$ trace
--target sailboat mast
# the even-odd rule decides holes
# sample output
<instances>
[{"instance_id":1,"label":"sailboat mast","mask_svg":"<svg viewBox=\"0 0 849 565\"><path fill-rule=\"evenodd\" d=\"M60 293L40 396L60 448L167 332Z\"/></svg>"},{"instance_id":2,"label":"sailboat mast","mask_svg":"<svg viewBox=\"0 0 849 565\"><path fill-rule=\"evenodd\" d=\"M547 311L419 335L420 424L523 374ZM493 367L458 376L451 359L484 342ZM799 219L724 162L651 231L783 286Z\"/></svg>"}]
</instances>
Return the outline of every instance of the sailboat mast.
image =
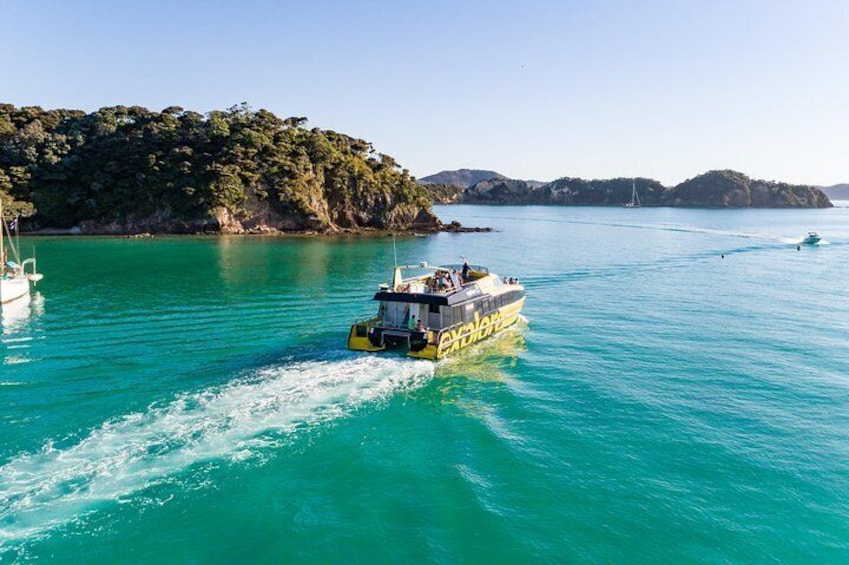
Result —
<instances>
[{"instance_id":1,"label":"sailboat mast","mask_svg":"<svg viewBox=\"0 0 849 565\"><path fill-rule=\"evenodd\" d=\"M5 268L6 256L4 242L4 236L5 222L3 216L3 201L0 197L0 259L2 259L2 265L0 265L0 273Z\"/></svg>"}]
</instances>

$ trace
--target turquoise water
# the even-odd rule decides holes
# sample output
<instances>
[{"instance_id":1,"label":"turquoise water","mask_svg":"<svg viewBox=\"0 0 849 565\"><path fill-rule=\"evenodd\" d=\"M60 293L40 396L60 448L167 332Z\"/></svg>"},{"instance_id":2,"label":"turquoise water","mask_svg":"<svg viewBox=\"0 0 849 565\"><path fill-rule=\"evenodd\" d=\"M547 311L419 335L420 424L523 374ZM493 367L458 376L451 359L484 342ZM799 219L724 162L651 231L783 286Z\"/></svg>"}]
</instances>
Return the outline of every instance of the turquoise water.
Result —
<instances>
[{"instance_id":1,"label":"turquoise water","mask_svg":"<svg viewBox=\"0 0 849 565\"><path fill-rule=\"evenodd\" d=\"M134 239L62 238L25 240L24 249L34 245L45 278L28 306L4 312L0 363L0 562L92 563L377 562L847 562L849 556L849 206L825 210L703 210L460 206L437 208L442 219L495 227L494 232L397 239L399 262L455 263L464 255L504 276L519 276L527 288L526 323L441 364L346 351L347 325L374 310L368 299L394 263L390 238L178 238ZM794 242L815 228L827 243L797 250Z\"/></svg>"}]
</instances>

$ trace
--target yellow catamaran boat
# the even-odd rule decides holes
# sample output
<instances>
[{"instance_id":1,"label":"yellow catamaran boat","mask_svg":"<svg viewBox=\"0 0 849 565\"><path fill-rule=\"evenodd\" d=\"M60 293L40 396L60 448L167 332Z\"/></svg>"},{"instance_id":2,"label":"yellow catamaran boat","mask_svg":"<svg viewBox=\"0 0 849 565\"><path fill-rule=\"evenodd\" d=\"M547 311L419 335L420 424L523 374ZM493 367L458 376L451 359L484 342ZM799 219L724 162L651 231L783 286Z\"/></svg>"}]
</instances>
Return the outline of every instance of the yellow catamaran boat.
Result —
<instances>
[{"instance_id":1,"label":"yellow catamaran boat","mask_svg":"<svg viewBox=\"0 0 849 565\"><path fill-rule=\"evenodd\" d=\"M379 303L377 316L351 325L347 346L352 350L376 352L395 347L406 347L410 356L434 360L440 359L516 323L525 299L524 289L515 278L503 279L480 266L460 265L436 267L422 264L395 267L392 284L382 284L373 298ZM416 270L418 274L404 278L403 270Z\"/></svg>"}]
</instances>

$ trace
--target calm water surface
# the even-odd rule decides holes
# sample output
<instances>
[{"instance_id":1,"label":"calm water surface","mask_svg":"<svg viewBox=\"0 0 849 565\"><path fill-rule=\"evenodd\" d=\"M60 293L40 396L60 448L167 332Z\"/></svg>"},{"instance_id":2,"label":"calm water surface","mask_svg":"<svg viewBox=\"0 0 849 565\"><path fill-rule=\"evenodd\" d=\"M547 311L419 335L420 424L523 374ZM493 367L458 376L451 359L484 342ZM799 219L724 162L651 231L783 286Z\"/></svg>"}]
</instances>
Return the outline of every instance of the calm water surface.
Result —
<instances>
[{"instance_id":1,"label":"calm water surface","mask_svg":"<svg viewBox=\"0 0 849 565\"><path fill-rule=\"evenodd\" d=\"M825 210L702 210L459 206L437 208L442 219L496 228L494 232L398 239L400 262L457 263L463 255L505 276L519 276L527 289L526 324L441 364L346 351L347 325L375 309L368 299L394 263L390 238L282 238L30 239L45 277L29 305L4 310L0 357L0 562L134 563L173 562L669 562L849 562L849 206ZM809 230L819 230L827 243L797 250L795 243Z\"/></svg>"}]
</instances>

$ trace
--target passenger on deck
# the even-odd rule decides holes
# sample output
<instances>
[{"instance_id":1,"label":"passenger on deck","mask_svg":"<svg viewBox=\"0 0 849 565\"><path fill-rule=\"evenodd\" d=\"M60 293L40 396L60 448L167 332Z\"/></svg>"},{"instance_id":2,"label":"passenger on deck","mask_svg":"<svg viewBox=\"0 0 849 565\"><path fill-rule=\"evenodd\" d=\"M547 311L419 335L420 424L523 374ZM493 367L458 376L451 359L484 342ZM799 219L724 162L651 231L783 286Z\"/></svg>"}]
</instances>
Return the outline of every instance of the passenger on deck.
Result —
<instances>
[{"instance_id":1,"label":"passenger on deck","mask_svg":"<svg viewBox=\"0 0 849 565\"><path fill-rule=\"evenodd\" d=\"M469 279L468 274L469 276L470 267L466 259L464 262L462 268L462 278L463 282L467 282Z\"/></svg>"},{"instance_id":2,"label":"passenger on deck","mask_svg":"<svg viewBox=\"0 0 849 565\"><path fill-rule=\"evenodd\" d=\"M427 279L426 285L427 289L431 292L436 292L437 288L437 282L436 275L433 275Z\"/></svg>"},{"instance_id":3,"label":"passenger on deck","mask_svg":"<svg viewBox=\"0 0 849 565\"><path fill-rule=\"evenodd\" d=\"M413 330L416 326L417 324L415 315L412 315L409 320L408 323L408 329Z\"/></svg>"},{"instance_id":4,"label":"passenger on deck","mask_svg":"<svg viewBox=\"0 0 849 565\"><path fill-rule=\"evenodd\" d=\"M425 328L424 327L421 321L422 320L418 320L415 326L415 331L420 332L424 331Z\"/></svg>"}]
</instances>

